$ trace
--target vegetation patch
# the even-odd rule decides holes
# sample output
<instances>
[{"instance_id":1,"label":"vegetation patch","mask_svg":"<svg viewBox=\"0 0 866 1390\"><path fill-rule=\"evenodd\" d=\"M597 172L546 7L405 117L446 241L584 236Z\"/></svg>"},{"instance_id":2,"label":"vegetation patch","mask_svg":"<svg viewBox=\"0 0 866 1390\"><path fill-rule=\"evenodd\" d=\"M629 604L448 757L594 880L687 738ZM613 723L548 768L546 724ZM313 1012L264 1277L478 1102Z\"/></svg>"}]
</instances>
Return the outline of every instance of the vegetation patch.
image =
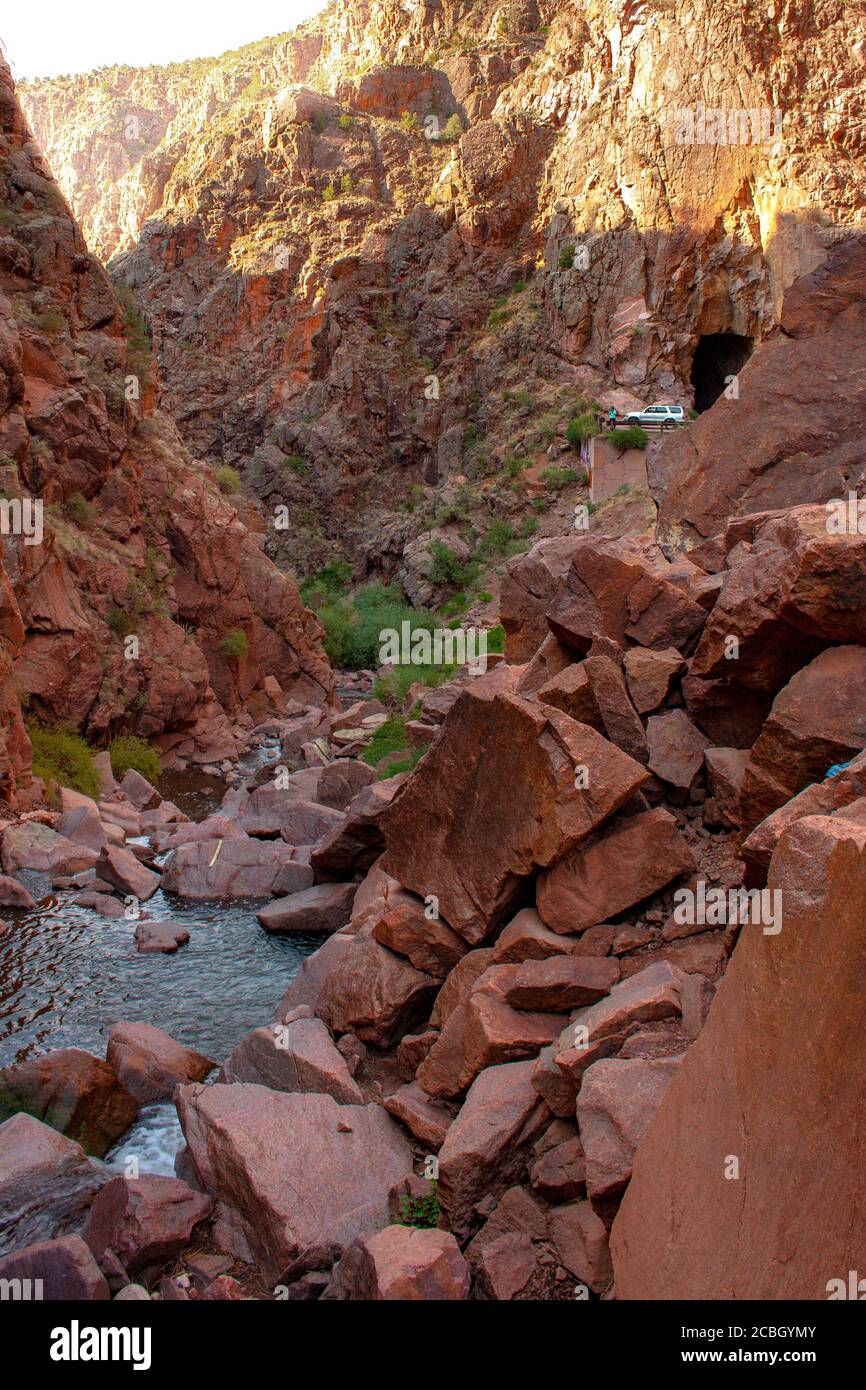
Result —
<instances>
[{"instance_id":1,"label":"vegetation patch","mask_svg":"<svg viewBox=\"0 0 866 1390\"><path fill-rule=\"evenodd\" d=\"M640 449L645 449L648 442L648 436L645 430L635 425L619 430L613 431L606 436L614 447L620 454L631 448Z\"/></svg>"},{"instance_id":2,"label":"vegetation patch","mask_svg":"<svg viewBox=\"0 0 866 1390\"><path fill-rule=\"evenodd\" d=\"M137 735L122 735L110 741L109 750L113 775L119 780L131 769L137 772L150 782L155 783L162 771L159 755L154 747Z\"/></svg>"},{"instance_id":3,"label":"vegetation patch","mask_svg":"<svg viewBox=\"0 0 866 1390\"><path fill-rule=\"evenodd\" d=\"M248 654L249 646L247 636L241 628L233 628L226 633L219 644L219 651L228 661L238 661L245 658Z\"/></svg>"},{"instance_id":4,"label":"vegetation patch","mask_svg":"<svg viewBox=\"0 0 866 1390\"><path fill-rule=\"evenodd\" d=\"M70 788L94 799L99 795L99 781L90 748L81 736L67 729L44 727L34 720L27 720L27 728L32 747L32 761L33 773L44 781L50 798L59 786Z\"/></svg>"}]
</instances>

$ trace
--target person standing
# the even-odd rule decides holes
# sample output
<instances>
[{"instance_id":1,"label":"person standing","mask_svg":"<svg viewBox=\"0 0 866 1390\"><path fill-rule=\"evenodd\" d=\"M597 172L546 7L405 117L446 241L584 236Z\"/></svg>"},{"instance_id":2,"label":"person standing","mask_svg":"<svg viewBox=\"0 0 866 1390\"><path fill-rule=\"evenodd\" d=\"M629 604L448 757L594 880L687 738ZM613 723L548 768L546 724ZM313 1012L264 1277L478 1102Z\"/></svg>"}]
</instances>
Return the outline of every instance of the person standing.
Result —
<instances>
[{"instance_id":1,"label":"person standing","mask_svg":"<svg viewBox=\"0 0 866 1390\"><path fill-rule=\"evenodd\" d=\"M611 405L608 416L610 429L615 431L617 424L617 409L615 405Z\"/></svg>"}]
</instances>

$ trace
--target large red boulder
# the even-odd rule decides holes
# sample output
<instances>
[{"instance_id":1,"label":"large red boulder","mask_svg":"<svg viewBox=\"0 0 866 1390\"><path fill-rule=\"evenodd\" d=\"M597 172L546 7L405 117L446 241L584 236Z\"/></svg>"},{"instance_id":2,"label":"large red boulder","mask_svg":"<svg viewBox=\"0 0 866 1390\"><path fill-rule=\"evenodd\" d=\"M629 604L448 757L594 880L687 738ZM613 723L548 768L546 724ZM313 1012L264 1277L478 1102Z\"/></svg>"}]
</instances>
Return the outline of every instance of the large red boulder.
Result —
<instances>
[{"instance_id":1,"label":"large red boulder","mask_svg":"<svg viewBox=\"0 0 866 1390\"><path fill-rule=\"evenodd\" d=\"M142 1175L136 1178L117 1177L104 1186L91 1207L82 1232L83 1239L100 1263L104 1260L107 1251L111 1250L130 1274L169 1259L188 1243L196 1226L211 1213L212 1203L209 1197L193 1189L179 1179L166 1176Z\"/></svg>"},{"instance_id":2,"label":"large red boulder","mask_svg":"<svg viewBox=\"0 0 866 1390\"><path fill-rule=\"evenodd\" d=\"M351 938L351 948L343 953L324 981L317 1003L318 1010L335 1034L353 1033L364 1041L383 1048L393 1045L428 1014L439 980L415 968L409 961L382 946L371 936L362 932Z\"/></svg>"},{"instance_id":3,"label":"large red boulder","mask_svg":"<svg viewBox=\"0 0 866 1390\"><path fill-rule=\"evenodd\" d=\"M866 646L844 646L828 649L799 671L776 697L766 723L752 748L743 778L740 799L742 825L749 830L810 783L821 781L831 765L850 760L866 746Z\"/></svg>"},{"instance_id":4,"label":"large red boulder","mask_svg":"<svg viewBox=\"0 0 866 1390\"><path fill-rule=\"evenodd\" d=\"M525 1173L528 1149L550 1120L550 1112L530 1083L534 1062L522 1061L493 1066L483 1071L474 1082L456 1119L451 1125L439 1155L439 1199L451 1229L460 1240L471 1235L481 1222L478 1204L484 1199L500 1195Z\"/></svg>"},{"instance_id":5,"label":"large red boulder","mask_svg":"<svg viewBox=\"0 0 866 1390\"><path fill-rule=\"evenodd\" d=\"M334 1044L325 1023L314 1017L299 1016L286 1023L258 1028L241 1040L222 1067L219 1079L228 1083L245 1082L264 1085L278 1091L319 1092L328 1094L341 1103L358 1104L364 1101L360 1089L350 1074L345 1060Z\"/></svg>"},{"instance_id":6,"label":"large red boulder","mask_svg":"<svg viewBox=\"0 0 866 1390\"><path fill-rule=\"evenodd\" d=\"M142 1105L170 1099L177 1084L204 1080L215 1065L210 1059L178 1042L160 1029L145 1023L120 1021L110 1025L106 1059L117 1075L121 1083Z\"/></svg>"},{"instance_id":7,"label":"large red boulder","mask_svg":"<svg viewBox=\"0 0 866 1390\"><path fill-rule=\"evenodd\" d=\"M225 898L269 898L278 886L283 893L298 893L312 886L313 874L308 865L298 862L294 848L280 841L264 841L248 838L217 838L181 844L167 859L163 877L163 889L180 897L199 900L213 900Z\"/></svg>"},{"instance_id":8,"label":"large red boulder","mask_svg":"<svg viewBox=\"0 0 866 1390\"><path fill-rule=\"evenodd\" d=\"M35 1242L44 1242L78 1228L95 1194L108 1179L106 1167L87 1156L79 1145L30 1115L19 1113L0 1125L0 1256Z\"/></svg>"},{"instance_id":9,"label":"large red boulder","mask_svg":"<svg viewBox=\"0 0 866 1390\"><path fill-rule=\"evenodd\" d=\"M420 1229L404 1225L392 1225L351 1245L345 1252L323 1297L328 1300L399 1301L451 1301L468 1299L470 1287L470 1271L454 1236L448 1232L434 1229Z\"/></svg>"},{"instance_id":10,"label":"large red boulder","mask_svg":"<svg viewBox=\"0 0 866 1390\"><path fill-rule=\"evenodd\" d=\"M380 1105L340 1105L329 1095L275 1092L259 1085L238 1084L181 1087L177 1094L178 1112L192 1161L205 1189L229 1210L265 1278L275 1284L330 1266L357 1237L370 1235L388 1223L389 1190L412 1171L411 1149L395 1123Z\"/></svg>"},{"instance_id":11,"label":"large red boulder","mask_svg":"<svg viewBox=\"0 0 866 1390\"><path fill-rule=\"evenodd\" d=\"M556 932L578 932L603 922L648 897L678 877L694 870L694 859L671 814L660 807L622 820L612 829L586 848L580 848L553 868L539 876L537 891L538 911L544 922Z\"/></svg>"},{"instance_id":12,"label":"large red boulder","mask_svg":"<svg viewBox=\"0 0 866 1390\"><path fill-rule=\"evenodd\" d=\"M806 817L784 832L771 864L770 889L782 893L783 930L768 936L758 924L744 926L702 1032L691 1046L636 1154L631 1182L611 1233L617 1298L625 1299L823 1300L840 1292L857 1260L857 1236L866 1222L866 1194L862 1180L866 1151L861 1078L866 1068L866 1035L862 1026L863 902L866 895L866 823L835 815ZM818 1227L808 1194L825 1194Z\"/></svg>"},{"instance_id":13,"label":"large red boulder","mask_svg":"<svg viewBox=\"0 0 866 1390\"><path fill-rule=\"evenodd\" d=\"M44 1121L78 1142L91 1153L101 1157L135 1120L139 1109L138 1102L122 1084L109 1064L80 1049L70 1048L58 1050L0 1070L0 1116L7 1117L21 1110Z\"/></svg>"},{"instance_id":14,"label":"large red boulder","mask_svg":"<svg viewBox=\"0 0 866 1390\"><path fill-rule=\"evenodd\" d=\"M29 1245L0 1259L0 1287L6 1288L6 1281L21 1281L30 1293L22 1292L22 1297L51 1301L85 1302L109 1300L110 1296L108 1284L86 1243L76 1233L48 1241Z\"/></svg>"},{"instance_id":15,"label":"large red boulder","mask_svg":"<svg viewBox=\"0 0 866 1390\"><path fill-rule=\"evenodd\" d=\"M396 797L383 822L387 848L382 867L419 896L434 895L444 919L471 943L480 942L506 915L533 869L558 861L627 800L647 778L644 769L590 728L553 709L501 691L488 675L468 687L449 713L439 738Z\"/></svg>"},{"instance_id":16,"label":"large red boulder","mask_svg":"<svg viewBox=\"0 0 866 1390\"><path fill-rule=\"evenodd\" d=\"M653 1058L609 1058L597 1061L584 1075L577 1102L578 1129L585 1157L587 1192L594 1202L616 1195L624 1188L629 1179L636 1150L656 1112L682 1059L681 1055Z\"/></svg>"}]
</instances>

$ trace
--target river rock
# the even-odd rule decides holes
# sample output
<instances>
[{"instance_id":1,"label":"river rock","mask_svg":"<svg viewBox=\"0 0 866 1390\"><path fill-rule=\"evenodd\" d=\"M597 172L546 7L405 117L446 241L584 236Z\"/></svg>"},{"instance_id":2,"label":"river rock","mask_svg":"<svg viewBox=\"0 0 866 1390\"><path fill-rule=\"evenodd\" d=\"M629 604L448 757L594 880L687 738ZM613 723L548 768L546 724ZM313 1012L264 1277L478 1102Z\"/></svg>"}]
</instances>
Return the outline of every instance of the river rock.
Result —
<instances>
[{"instance_id":1,"label":"river rock","mask_svg":"<svg viewBox=\"0 0 866 1390\"><path fill-rule=\"evenodd\" d=\"M209 1215L212 1207L211 1199L176 1178L144 1174L136 1178L116 1177L101 1189L89 1211L82 1235L97 1261L101 1262L110 1249L129 1273L135 1273L151 1265L163 1263L181 1250L189 1241L195 1227Z\"/></svg>"},{"instance_id":2,"label":"river rock","mask_svg":"<svg viewBox=\"0 0 866 1390\"><path fill-rule=\"evenodd\" d=\"M340 1106L330 1095L275 1092L259 1085L238 1084L180 1087L177 1093L178 1112L191 1156L205 1189L232 1210L264 1277L273 1284L290 1281L310 1271L329 1267L356 1238L369 1235L388 1224L388 1195L391 1187L411 1172L411 1150L394 1122L379 1105ZM326 1183L311 1182L314 1174L327 1175Z\"/></svg>"},{"instance_id":3,"label":"river rock","mask_svg":"<svg viewBox=\"0 0 866 1390\"><path fill-rule=\"evenodd\" d=\"M609 959L568 954L550 957L546 959L525 961L510 979L504 991L506 1003L519 1010L544 1010L560 1012L589 1005L606 995L619 979L620 969L618 962Z\"/></svg>"},{"instance_id":4,"label":"river rock","mask_svg":"<svg viewBox=\"0 0 866 1390\"><path fill-rule=\"evenodd\" d=\"M356 888L354 883L329 883L316 885L274 900L257 912L258 921L270 932L332 933L345 926L349 919Z\"/></svg>"},{"instance_id":5,"label":"river rock","mask_svg":"<svg viewBox=\"0 0 866 1390\"><path fill-rule=\"evenodd\" d=\"M326 1300L398 1301L456 1301L468 1299L470 1290L470 1271L454 1236L448 1232L434 1229L420 1229L404 1225L391 1225L372 1235L354 1242L344 1253L323 1296Z\"/></svg>"},{"instance_id":6,"label":"river rock","mask_svg":"<svg viewBox=\"0 0 866 1390\"><path fill-rule=\"evenodd\" d=\"M285 1024L274 1024L254 1030L239 1043L221 1069L219 1080L229 1083L245 1082L263 1085L277 1091L326 1093L342 1104L363 1104L361 1089L351 1076L344 1058L334 1044L327 1028L319 1018L299 1017Z\"/></svg>"},{"instance_id":7,"label":"river rock","mask_svg":"<svg viewBox=\"0 0 866 1390\"><path fill-rule=\"evenodd\" d=\"M36 905L35 900L23 884L13 877L0 874L0 906L24 909L33 909Z\"/></svg>"},{"instance_id":8,"label":"river rock","mask_svg":"<svg viewBox=\"0 0 866 1390\"><path fill-rule=\"evenodd\" d=\"M131 851L115 846L106 846L100 855L96 865L97 875L125 895L131 895L142 901L147 901L161 885L161 876L145 867Z\"/></svg>"},{"instance_id":9,"label":"river rock","mask_svg":"<svg viewBox=\"0 0 866 1390\"><path fill-rule=\"evenodd\" d=\"M296 893L312 885L311 869L296 861L291 847L279 841L231 838L200 841L184 844L172 852L164 867L163 886L166 891L187 899L204 900L271 897L279 876L282 885L293 883Z\"/></svg>"},{"instance_id":10,"label":"river rock","mask_svg":"<svg viewBox=\"0 0 866 1390\"><path fill-rule=\"evenodd\" d=\"M106 1059L117 1075L122 1085L143 1105L170 1099L177 1084L204 1080L215 1065L210 1059L178 1042L160 1029L146 1023L118 1021L109 1028Z\"/></svg>"},{"instance_id":11,"label":"river rock","mask_svg":"<svg viewBox=\"0 0 866 1390\"><path fill-rule=\"evenodd\" d=\"M189 930L180 924L169 920L161 919L154 921L139 921L136 926L134 936L136 947L139 953L150 954L175 954L180 946L188 943L190 938Z\"/></svg>"},{"instance_id":12,"label":"river rock","mask_svg":"<svg viewBox=\"0 0 866 1390\"><path fill-rule=\"evenodd\" d=\"M29 1114L20 1113L0 1124L0 1255L6 1255L32 1243L47 1241L79 1227L94 1196L111 1175L104 1165L88 1157L80 1146Z\"/></svg>"},{"instance_id":13,"label":"river rock","mask_svg":"<svg viewBox=\"0 0 866 1390\"><path fill-rule=\"evenodd\" d=\"M75 844L46 825L33 821L7 827L0 840L3 868L7 874L20 870L31 870L55 876L72 875L93 867L97 860L96 852L82 845Z\"/></svg>"},{"instance_id":14,"label":"river rock","mask_svg":"<svg viewBox=\"0 0 866 1390\"><path fill-rule=\"evenodd\" d=\"M77 1047L54 1051L0 1070L0 1115L7 1117L21 1110L32 1115L81 1143L90 1152L101 1157L132 1123L138 1114L138 1101L122 1086L112 1066Z\"/></svg>"},{"instance_id":15,"label":"river rock","mask_svg":"<svg viewBox=\"0 0 866 1390\"><path fill-rule=\"evenodd\" d=\"M77 1235L73 1234L48 1241L32 1244L0 1259L0 1286L5 1286L6 1280L38 1281L38 1293L32 1292L30 1296L50 1301L66 1301L75 1302L108 1300L110 1296L108 1284L86 1243Z\"/></svg>"}]
</instances>

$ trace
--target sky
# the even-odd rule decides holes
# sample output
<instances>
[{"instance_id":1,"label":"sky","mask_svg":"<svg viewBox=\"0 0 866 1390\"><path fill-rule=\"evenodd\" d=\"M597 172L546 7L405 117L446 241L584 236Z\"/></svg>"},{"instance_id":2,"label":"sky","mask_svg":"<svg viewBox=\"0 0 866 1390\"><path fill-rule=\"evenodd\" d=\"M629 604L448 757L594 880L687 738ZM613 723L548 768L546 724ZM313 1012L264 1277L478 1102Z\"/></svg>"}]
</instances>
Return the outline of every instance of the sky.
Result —
<instances>
[{"instance_id":1,"label":"sky","mask_svg":"<svg viewBox=\"0 0 866 1390\"><path fill-rule=\"evenodd\" d=\"M326 7L327 0L188 0L86 0L6 0L0 9L0 42L16 79L79 73L119 63L136 66L161 65L197 57L212 57L261 38L285 32Z\"/></svg>"}]
</instances>

